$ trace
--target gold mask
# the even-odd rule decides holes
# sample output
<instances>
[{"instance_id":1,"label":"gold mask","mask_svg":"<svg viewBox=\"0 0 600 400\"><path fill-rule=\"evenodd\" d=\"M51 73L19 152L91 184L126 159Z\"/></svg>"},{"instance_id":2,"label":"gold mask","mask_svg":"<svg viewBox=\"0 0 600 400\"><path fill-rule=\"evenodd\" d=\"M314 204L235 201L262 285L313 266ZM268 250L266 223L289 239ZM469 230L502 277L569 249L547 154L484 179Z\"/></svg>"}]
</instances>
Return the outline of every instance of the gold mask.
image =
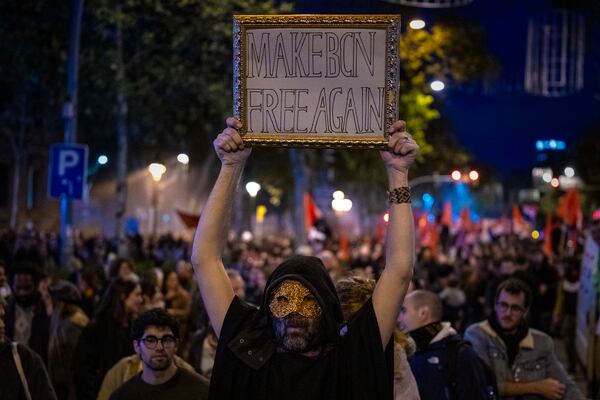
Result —
<instances>
[{"instance_id":1,"label":"gold mask","mask_svg":"<svg viewBox=\"0 0 600 400\"><path fill-rule=\"evenodd\" d=\"M306 286L299 282L294 280L286 280L277 287L272 296L269 304L269 308L273 316L277 318L282 318L294 312L310 319L317 319L322 315L322 310L317 300Z\"/></svg>"}]
</instances>

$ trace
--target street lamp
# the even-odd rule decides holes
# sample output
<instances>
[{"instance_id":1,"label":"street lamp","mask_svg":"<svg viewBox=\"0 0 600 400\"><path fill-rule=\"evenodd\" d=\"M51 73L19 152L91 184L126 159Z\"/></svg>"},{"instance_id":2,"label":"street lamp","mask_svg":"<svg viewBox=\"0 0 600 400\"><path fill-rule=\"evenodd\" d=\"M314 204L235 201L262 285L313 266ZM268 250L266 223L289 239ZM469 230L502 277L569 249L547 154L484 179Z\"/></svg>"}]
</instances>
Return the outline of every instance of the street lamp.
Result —
<instances>
[{"instance_id":1,"label":"street lamp","mask_svg":"<svg viewBox=\"0 0 600 400\"><path fill-rule=\"evenodd\" d=\"M564 169L564 173L566 177L571 178L575 176L575 170L571 167L567 167Z\"/></svg>"},{"instance_id":2,"label":"street lamp","mask_svg":"<svg viewBox=\"0 0 600 400\"><path fill-rule=\"evenodd\" d=\"M462 177L462 173L458 170L454 170L451 174L451 176L452 180L456 181L460 181Z\"/></svg>"},{"instance_id":3,"label":"street lamp","mask_svg":"<svg viewBox=\"0 0 600 400\"><path fill-rule=\"evenodd\" d=\"M331 203L332 208L337 216L341 215L346 212L349 212L352 208L352 202L350 199L346 198L343 192L338 190L333 193L333 199Z\"/></svg>"},{"instance_id":4,"label":"street lamp","mask_svg":"<svg viewBox=\"0 0 600 400\"><path fill-rule=\"evenodd\" d=\"M108 162L109 161L107 156L103 154L101 154L97 159L97 163L100 165L106 165Z\"/></svg>"},{"instance_id":5,"label":"street lamp","mask_svg":"<svg viewBox=\"0 0 600 400\"><path fill-rule=\"evenodd\" d=\"M549 183L551 182L553 177L553 173L550 171L545 171L542 176L542 180L547 183Z\"/></svg>"},{"instance_id":6,"label":"street lamp","mask_svg":"<svg viewBox=\"0 0 600 400\"><path fill-rule=\"evenodd\" d=\"M248 182L245 187L248 193L252 198L256 197L261 188L261 185L256 182L250 181L252 182Z\"/></svg>"},{"instance_id":7,"label":"street lamp","mask_svg":"<svg viewBox=\"0 0 600 400\"><path fill-rule=\"evenodd\" d=\"M434 80L436 81L431 82L430 86L433 91L439 92L445 89L445 85L442 81L438 80Z\"/></svg>"},{"instance_id":8,"label":"street lamp","mask_svg":"<svg viewBox=\"0 0 600 400\"><path fill-rule=\"evenodd\" d=\"M479 175L478 171L475 170L471 170L469 173L469 179L472 181L477 181L479 179Z\"/></svg>"},{"instance_id":9,"label":"street lamp","mask_svg":"<svg viewBox=\"0 0 600 400\"><path fill-rule=\"evenodd\" d=\"M256 197L262 186L258 183L253 181L249 181L245 186L246 190L251 198L250 205L250 216L249 221L250 229L252 229L253 219L256 226L256 206L255 208L256 201Z\"/></svg>"},{"instance_id":10,"label":"street lamp","mask_svg":"<svg viewBox=\"0 0 600 400\"><path fill-rule=\"evenodd\" d=\"M179 155L178 153L177 160L178 162L184 165L188 165L189 163L189 157L188 155L184 153L180 153Z\"/></svg>"},{"instance_id":11,"label":"street lamp","mask_svg":"<svg viewBox=\"0 0 600 400\"><path fill-rule=\"evenodd\" d=\"M418 30L425 28L426 24L425 21L424 21L420 19L415 19L411 21L410 20L409 26L411 29Z\"/></svg>"},{"instance_id":12,"label":"street lamp","mask_svg":"<svg viewBox=\"0 0 600 400\"><path fill-rule=\"evenodd\" d=\"M160 182L162 175L166 172L166 168L163 164L159 163L153 163L149 165L148 170L151 174L152 178L155 182Z\"/></svg>"}]
</instances>

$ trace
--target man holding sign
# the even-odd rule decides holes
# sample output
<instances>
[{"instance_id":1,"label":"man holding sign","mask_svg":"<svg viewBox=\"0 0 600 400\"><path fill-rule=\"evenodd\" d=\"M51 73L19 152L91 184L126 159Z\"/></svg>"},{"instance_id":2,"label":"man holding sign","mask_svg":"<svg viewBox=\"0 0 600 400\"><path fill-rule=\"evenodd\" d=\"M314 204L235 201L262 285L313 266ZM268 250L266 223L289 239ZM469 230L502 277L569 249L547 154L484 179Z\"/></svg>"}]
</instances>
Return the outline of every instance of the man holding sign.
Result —
<instances>
[{"instance_id":1,"label":"man holding sign","mask_svg":"<svg viewBox=\"0 0 600 400\"><path fill-rule=\"evenodd\" d=\"M209 316L219 340L209 398L216 399L392 399L392 372L390 339L411 278L414 261L414 227L407 173L417 154L419 147L407 132L403 120L390 125L387 148L380 153L389 177L389 217L386 264L371 299L345 325L334 286L321 261L313 257L295 256L283 262L269 278L260 309L251 307L235 296L222 261L222 250L226 241L229 217L235 192L251 149L245 145L239 130L243 125L234 118L228 118L226 129L214 140L214 148L222 164L219 176L204 208L195 237L192 258L198 283Z\"/></svg>"}]
</instances>

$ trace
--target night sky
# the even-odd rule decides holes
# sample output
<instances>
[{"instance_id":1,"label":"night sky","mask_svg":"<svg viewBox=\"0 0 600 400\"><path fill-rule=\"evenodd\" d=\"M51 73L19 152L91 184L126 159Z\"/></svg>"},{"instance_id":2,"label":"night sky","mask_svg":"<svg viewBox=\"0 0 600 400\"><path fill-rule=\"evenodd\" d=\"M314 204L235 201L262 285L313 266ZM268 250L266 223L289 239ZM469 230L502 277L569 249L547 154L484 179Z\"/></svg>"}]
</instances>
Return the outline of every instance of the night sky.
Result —
<instances>
[{"instance_id":1,"label":"night sky","mask_svg":"<svg viewBox=\"0 0 600 400\"><path fill-rule=\"evenodd\" d=\"M591 14L586 14L586 29L585 81L583 90L577 94L559 98L548 98L531 95L524 91L524 79L528 19L542 12L554 9L548 0L477 0L466 6L450 9L425 9L401 6L381 1L339 0L297 0L296 8L297 13L398 13L402 15L404 24L414 17L420 17L430 24L442 16L454 15L478 21L487 32L490 50L500 63L501 73L488 92L449 88L442 93L442 115L449 121L460 144L466 148L479 160L498 170L505 177L515 170L530 169L535 163L535 140L540 139L558 139L566 141L567 149L572 148L577 137L589 132L592 126L600 120L600 112L598 44L600 40L597 10L594 21Z\"/></svg>"}]
</instances>

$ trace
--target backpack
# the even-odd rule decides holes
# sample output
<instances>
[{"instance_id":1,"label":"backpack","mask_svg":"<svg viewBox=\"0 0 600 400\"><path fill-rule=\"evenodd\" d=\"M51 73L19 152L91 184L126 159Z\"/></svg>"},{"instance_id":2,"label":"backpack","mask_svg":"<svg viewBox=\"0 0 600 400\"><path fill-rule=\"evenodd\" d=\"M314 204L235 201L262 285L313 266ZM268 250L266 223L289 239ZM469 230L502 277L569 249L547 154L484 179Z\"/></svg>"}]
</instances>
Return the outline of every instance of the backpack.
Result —
<instances>
[{"instance_id":1,"label":"backpack","mask_svg":"<svg viewBox=\"0 0 600 400\"><path fill-rule=\"evenodd\" d=\"M496 379L495 375L485 362L482 361L474 352L470 343L461 339L446 346L444 350L444 358L445 362L441 369L446 385L446 396L447 400L459 400L456 388L457 386L458 356L460 351L471 351L473 356L471 362L476 363L474 370L481 371L477 377L482 383L486 391L486 400L495 400L499 399Z\"/></svg>"}]
</instances>

